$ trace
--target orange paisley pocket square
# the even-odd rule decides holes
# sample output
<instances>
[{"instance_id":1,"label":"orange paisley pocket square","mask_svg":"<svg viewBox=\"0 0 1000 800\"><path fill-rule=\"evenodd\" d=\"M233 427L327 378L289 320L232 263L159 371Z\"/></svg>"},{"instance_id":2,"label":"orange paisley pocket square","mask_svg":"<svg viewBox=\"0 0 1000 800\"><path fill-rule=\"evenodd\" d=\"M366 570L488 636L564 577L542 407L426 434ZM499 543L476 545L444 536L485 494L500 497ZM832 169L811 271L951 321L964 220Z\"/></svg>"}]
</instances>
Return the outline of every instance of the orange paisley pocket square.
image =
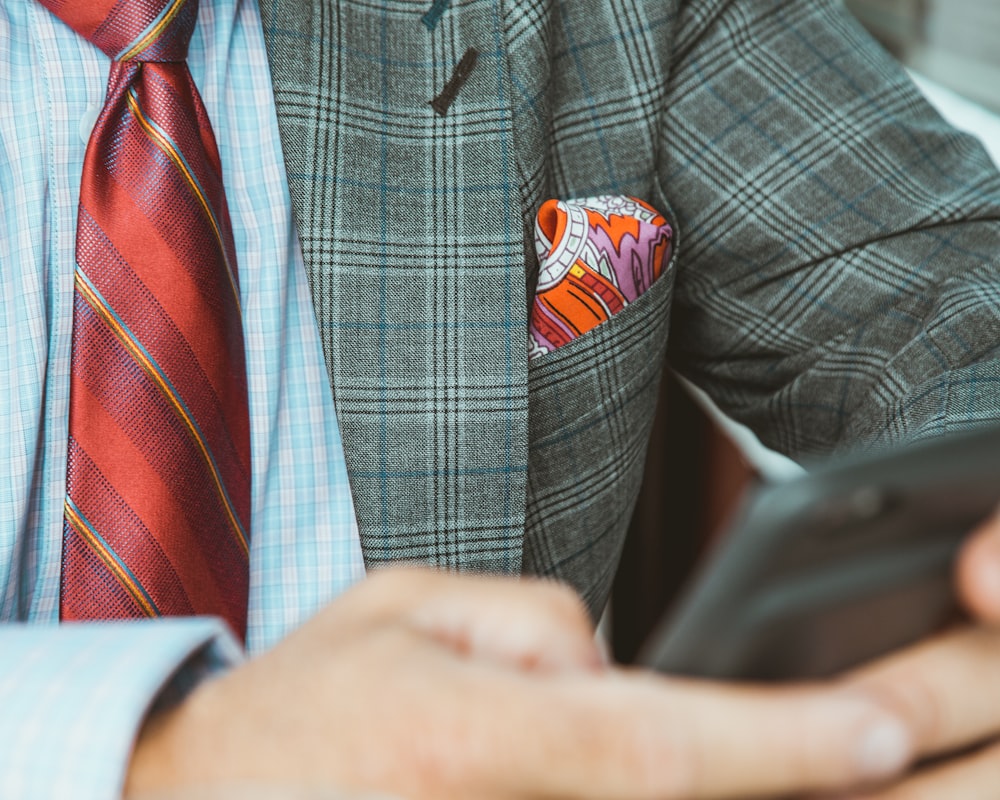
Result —
<instances>
[{"instance_id":1,"label":"orange paisley pocket square","mask_svg":"<svg viewBox=\"0 0 1000 800\"><path fill-rule=\"evenodd\" d=\"M671 258L673 231L665 218L645 202L631 197L607 195L567 201L548 200L541 207L536 218L535 241L540 264L538 285L531 316L529 336L529 360L559 348L605 321L641 296L662 273Z\"/></svg>"}]
</instances>

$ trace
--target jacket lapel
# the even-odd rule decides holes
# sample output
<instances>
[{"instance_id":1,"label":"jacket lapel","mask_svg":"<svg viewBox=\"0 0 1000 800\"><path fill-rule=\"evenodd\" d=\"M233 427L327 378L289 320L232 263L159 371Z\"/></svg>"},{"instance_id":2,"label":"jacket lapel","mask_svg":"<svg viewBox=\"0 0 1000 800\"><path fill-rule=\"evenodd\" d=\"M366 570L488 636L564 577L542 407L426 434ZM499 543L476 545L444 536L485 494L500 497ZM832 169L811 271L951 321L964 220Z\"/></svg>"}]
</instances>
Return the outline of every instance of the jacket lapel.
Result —
<instances>
[{"instance_id":1,"label":"jacket lapel","mask_svg":"<svg viewBox=\"0 0 1000 800\"><path fill-rule=\"evenodd\" d=\"M525 257L510 108L511 93L497 0L464 3L422 20L426 8L412 3L267 0L261 6L289 184L341 428L367 564L401 560L428 562L447 568L513 572L520 570L524 524L527 435ZM455 97L443 115L430 105L450 83ZM476 63L463 82L454 69L472 47Z\"/></svg>"}]
</instances>

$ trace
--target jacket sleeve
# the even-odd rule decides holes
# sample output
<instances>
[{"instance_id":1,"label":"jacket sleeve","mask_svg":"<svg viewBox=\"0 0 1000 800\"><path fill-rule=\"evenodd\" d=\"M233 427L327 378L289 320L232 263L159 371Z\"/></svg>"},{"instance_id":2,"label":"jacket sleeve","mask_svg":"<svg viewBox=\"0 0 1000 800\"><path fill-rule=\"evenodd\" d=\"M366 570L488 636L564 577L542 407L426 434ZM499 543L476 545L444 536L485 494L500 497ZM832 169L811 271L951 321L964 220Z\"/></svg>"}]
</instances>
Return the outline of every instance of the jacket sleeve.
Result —
<instances>
[{"instance_id":1,"label":"jacket sleeve","mask_svg":"<svg viewBox=\"0 0 1000 800\"><path fill-rule=\"evenodd\" d=\"M753 427L766 443L797 458L855 446L869 447L926 437L1000 418L1000 177L979 142L950 128L923 98L902 69L857 24L838 0L710 0L683 4L672 59L668 102L659 130L657 174L680 224L680 251L670 349L672 365L707 390L728 413Z\"/></svg>"},{"instance_id":2,"label":"jacket sleeve","mask_svg":"<svg viewBox=\"0 0 1000 800\"><path fill-rule=\"evenodd\" d=\"M119 798L135 737L151 705L175 701L204 677L241 661L241 650L222 622L209 618L102 624L93 623L56 626L0 625L0 798L111 800Z\"/></svg>"}]
</instances>

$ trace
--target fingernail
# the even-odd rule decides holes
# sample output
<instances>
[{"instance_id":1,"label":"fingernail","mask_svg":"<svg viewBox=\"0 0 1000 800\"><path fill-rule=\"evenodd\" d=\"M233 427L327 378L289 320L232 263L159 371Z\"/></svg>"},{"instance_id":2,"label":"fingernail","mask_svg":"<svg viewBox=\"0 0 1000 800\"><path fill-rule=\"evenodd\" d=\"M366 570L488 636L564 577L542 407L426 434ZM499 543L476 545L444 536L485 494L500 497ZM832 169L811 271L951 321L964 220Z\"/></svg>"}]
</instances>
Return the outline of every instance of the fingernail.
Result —
<instances>
[{"instance_id":1,"label":"fingernail","mask_svg":"<svg viewBox=\"0 0 1000 800\"><path fill-rule=\"evenodd\" d=\"M1000 542L988 548L987 557L978 565L980 588L995 609L1000 607Z\"/></svg>"},{"instance_id":2,"label":"fingernail","mask_svg":"<svg viewBox=\"0 0 1000 800\"><path fill-rule=\"evenodd\" d=\"M596 651L597 663L594 665L597 670L602 671L612 664L612 659L609 644L602 633L598 632L594 640L596 647Z\"/></svg>"},{"instance_id":3,"label":"fingernail","mask_svg":"<svg viewBox=\"0 0 1000 800\"><path fill-rule=\"evenodd\" d=\"M897 720L885 718L867 727L860 737L856 754L858 767L865 778L875 779L887 777L896 773L906 765L910 758L911 744L907 729Z\"/></svg>"},{"instance_id":4,"label":"fingernail","mask_svg":"<svg viewBox=\"0 0 1000 800\"><path fill-rule=\"evenodd\" d=\"M990 555L996 558L1000 558L1000 514L992 518L986 526L987 532L984 538L988 544Z\"/></svg>"}]
</instances>

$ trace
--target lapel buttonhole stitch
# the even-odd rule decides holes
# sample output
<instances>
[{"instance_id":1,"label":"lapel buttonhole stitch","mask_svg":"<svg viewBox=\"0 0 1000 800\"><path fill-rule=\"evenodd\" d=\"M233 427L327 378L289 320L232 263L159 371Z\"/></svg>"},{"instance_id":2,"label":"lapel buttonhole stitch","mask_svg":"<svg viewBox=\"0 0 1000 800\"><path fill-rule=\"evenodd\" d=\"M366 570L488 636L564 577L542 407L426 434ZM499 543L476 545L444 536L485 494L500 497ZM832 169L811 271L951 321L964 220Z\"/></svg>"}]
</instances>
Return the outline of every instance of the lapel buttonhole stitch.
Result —
<instances>
[{"instance_id":1,"label":"lapel buttonhole stitch","mask_svg":"<svg viewBox=\"0 0 1000 800\"><path fill-rule=\"evenodd\" d=\"M439 116L445 116L452 103L474 69L478 60L478 52L475 47L470 47L461 58L457 65L453 74L439 95L428 102Z\"/></svg>"}]
</instances>

